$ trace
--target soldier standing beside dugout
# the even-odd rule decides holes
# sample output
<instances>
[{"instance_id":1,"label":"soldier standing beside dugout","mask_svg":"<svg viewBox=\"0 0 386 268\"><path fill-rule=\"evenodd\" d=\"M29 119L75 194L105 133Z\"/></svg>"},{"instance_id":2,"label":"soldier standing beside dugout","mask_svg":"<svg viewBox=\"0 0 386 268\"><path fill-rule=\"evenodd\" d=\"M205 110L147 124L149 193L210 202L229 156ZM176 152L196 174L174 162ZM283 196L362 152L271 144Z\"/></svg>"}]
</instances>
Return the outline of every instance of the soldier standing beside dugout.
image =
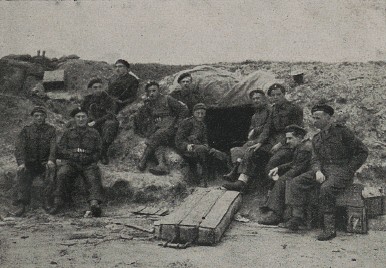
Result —
<instances>
[{"instance_id":1,"label":"soldier standing beside dugout","mask_svg":"<svg viewBox=\"0 0 386 268\"><path fill-rule=\"evenodd\" d=\"M321 183L319 201L324 219L324 229L317 239L321 241L329 240L336 237L335 212L336 208L335 205L337 195L343 192L348 186L352 185L355 173L363 164L366 160L368 155L368 150L364 144L354 135L354 133L345 126L332 122L332 117L334 113L334 109L330 106L325 104L321 104L313 107L311 111L315 127L321 131L313 137L312 143L313 147L312 164L312 170L315 175L316 181Z\"/></svg>"},{"instance_id":2,"label":"soldier standing beside dugout","mask_svg":"<svg viewBox=\"0 0 386 268\"><path fill-rule=\"evenodd\" d=\"M115 69L118 77L114 77L109 83L107 93L113 98L117 105L116 110L116 115L120 111L127 105L132 102L137 98L137 94L139 83L138 78L131 73L130 72L130 64L126 60L120 59L115 62Z\"/></svg>"},{"instance_id":3,"label":"soldier standing beside dugout","mask_svg":"<svg viewBox=\"0 0 386 268\"><path fill-rule=\"evenodd\" d=\"M33 179L37 176L48 172L45 177L44 202L44 208L48 210L48 198L51 193L54 182L55 171L56 167L56 131L54 127L46 123L47 113L45 109L41 106L37 106L32 109L31 115L33 118L33 124L24 127L17 137L15 155L18 167L17 174L18 183L17 202L19 208L13 213L16 217L25 214L26 206L30 204L31 196L31 190Z\"/></svg>"},{"instance_id":4,"label":"soldier standing beside dugout","mask_svg":"<svg viewBox=\"0 0 386 268\"><path fill-rule=\"evenodd\" d=\"M87 186L89 191L89 202L92 215L97 217L101 215L101 209L100 204L103 198L101 179L101 173L97 163L100 157L101 147L101 139L99 133L94 129L87 126L88 119L87 112L80 107L75 109L71 112L71 116L75 118L75 122L76 126L65 130L58 144L58 158L63 159L63 165L59 168L57 176L57 186L54 192L55 200L55 205L50 213L54 214L58 212L63 204L63 200L69 189L71 184L75 178L80 176L84 177Z\"/></svg>"},{"instance_id":5,"label":"soldier standing beside dugout","mask_svg":"<svg viewBox=\"0 0 386 268\"><path fill-rule=\"evenodd\" d=\"M175 140L176 147L182 154L189 165L190 169L195 176L197 173L197 164L201 166L202 174L200 174L201 179L200 180L204 187L207 187L209 158L212 157L219 159L221 161L226 161L227 157L226 154L208 146L207 129L204 121L207 108L204 103L199 103L193 106L193 116L185 119L181 123L178 128Z\"/></svg>"},{"instance_id":6,"label":"soldier standing beside dugout","mask_svg":"<svg viewBox=\"0 0 386 268\"><path fill-rule=\"evenodd\" d=\"M146 94L148 98L145 102L145 108L146 112L142 116L148 116L152 122L149 127L146 143L146 147L137 166L140 171L144 171L146 167L147 161L155 152L158 163L159 164L155 167L148 170L156 175L164 175L169 172L166 164L165 151L157 148L162 146L166 146L175 141L174 140L178 125L182 119L186 118L188 114L188 110L185 104L182 103L170 96L161 94L159 85L155 80L147 83L145 87ZM149 118L142 118L143 122Z\"/></svg>"},{"instance_id":7,"label":"soldier standing beside dugout","mask_svg":"<svg viewBox=\"0 0 386 268\"><path fill-rule=\"evenodd\" d=\"M90 81L88 85L88 89L92 90L92 94L85 96L85 97L81 105L82 109L88 111L89 121L88 126L95 128L99 133L102 139L101 159L101 163L105 165L109 164L108 151L108 147L112 144L118 133L119 123L115 115L116 108L116 104L115 102L106 91L102 90L102 80L97 78Z\"/></svg>"},{"instance_id":8,"label":"soldier standing beside dugout","mask_svg":"<svg viewBox=\"0 0 386 268\"><path fill-rule=\"evenodd\" d=\"M252 117L248 137L248 141L241 147L236 147L231 149L231 156L232 160L235 159L233 168L229 174L224 175L224 179L236 182L224 184L223 187L229 190L243 191L246 187L250 177L255 177L264 174L265 168L269 158L269 151L271 147L267 144L268 138L268 134L265 132L269 131L269 118L270 112L267 99L264 92L260 90L251 90L248 94L250 99L251 99L256 110L254 115Z\"/></svg>"}]
</instances>

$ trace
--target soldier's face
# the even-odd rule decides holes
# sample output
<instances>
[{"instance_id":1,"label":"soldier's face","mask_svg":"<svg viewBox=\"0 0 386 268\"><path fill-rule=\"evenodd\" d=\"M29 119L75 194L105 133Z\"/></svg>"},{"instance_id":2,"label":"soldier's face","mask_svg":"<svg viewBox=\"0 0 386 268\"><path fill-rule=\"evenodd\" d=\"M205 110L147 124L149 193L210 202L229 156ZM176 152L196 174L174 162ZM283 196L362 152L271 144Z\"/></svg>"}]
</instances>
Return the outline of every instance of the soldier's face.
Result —
<instances>
[{"instance_id":1,"label":"soldier's face","mask_svg":"<svg viewBox=\"0 0 386 268\"><path fill-rule=\"evenodd\" d=\"M192 77L186 77L182 79L179 84L180 84L182 89L190 89L190 88L192 84Z\"/></svg>"},{"instance_id":2,"label":"soldier's face","mask_svg":"<svg viewBox=\"0 0 386 268\"><path fill-rule=\"evenodd\" d=\"M314 126L318 129L323 129L329 125L330 124L330 120L331 116L328 114L322 111L315 111L312 115L313 120L314 122Z\"/></svg>"},{"instance_id":3,"label":"soldier's face","mask_svg":"<svg viewBox=\"0 0 386 268\"><path fill-rule=\"evenodd\" d=\"M253 93L251 97L252 102L253 104L256 108L264 106L266 102L266 97L261 94L257 93Z\"/></svg>"},{"instance_id":4,"label":"soldier's face","mask_svg":"<svg viewBox=\"0 0 386 268\"><path fill-rule=\"evenodd\" d=\"M294 135L292 134L294 133L288 132L290 133L286 133L286 143L288 144L290 148L294 148L300 144L302 140L303 139Z\"/></svg>"},{"instance_id":5,"label":"soldier's face","mask_svg":"<svg viewBox=\"0 0 386 268\"><path fill-rule=\"evenodd\" d=\"M88 117L86 113L82 112L75 114L75 122L78 127L85 127L87 125L88 121Z\"/></svg>"},{"instance_id":6,"label":"soldier's face","mask_svg":"<svg viewBox=\"0 0 386 268\"><path fill-rule=\"evenodd\" d=\"M271 100L272 103L276 104L280 104L284 102L285 100L285 96L283 92L279 89L275 89L270 92L270 96L269 96Z\"/></svg>"},{"instance_id":7,"label":"soldier's face","mask_svg":"<svg viewBox=\"0 0 386 268\"><path fill-rule=\"evenodd\" d=\"M154 100L158 98L160 94L160 91L158 87L159 86L153 85L149 87L148 86L147 93L147 94L150 100Z\"/></svg>"},{"instance_id":8,"label":"soldier's face","mask_svg":"<svg viewBox=\"0 0 386 268\"><path fill-rule=\"evenodd\" d=\"M204 109L197 109L199 110L195 110L193 113L193 115L197 121L203 121L205 117L206 113L206 110Z\"/></svg>"},{"instance_id":9,"label":"soldier's face","mask_svg":"<svg viewBox=\"0 0 386 268\"><path fill-rule=\"evenodd\" d=\"M121 75L125 75L129 71L127 67L121 63L117 63L116 65L115 63L115 70L117 74L121 76Z\"/></svg>"},{"instance_id":10,"label":"soldier's face","mask_svg":"<svg viewBox=\"0 0 386 268\"><path fill-rule=\"evenodd\" d=\"M91 90L95 92L103 90L102 89L102 83L95 83L91 86Z\"/></svg>"},{"instance_id":11,"label":"soldier's face","mask_svg":"<svg viewBox=\"0 0 386 268\"><path fill-rule=\"evenodd\" d=\"M33 122L38 125L41 125L45 123L45 121L46 117L47 117L45 113L40 112L36 112L32 115L33 117Z\"/></svg>"}]
</instances>

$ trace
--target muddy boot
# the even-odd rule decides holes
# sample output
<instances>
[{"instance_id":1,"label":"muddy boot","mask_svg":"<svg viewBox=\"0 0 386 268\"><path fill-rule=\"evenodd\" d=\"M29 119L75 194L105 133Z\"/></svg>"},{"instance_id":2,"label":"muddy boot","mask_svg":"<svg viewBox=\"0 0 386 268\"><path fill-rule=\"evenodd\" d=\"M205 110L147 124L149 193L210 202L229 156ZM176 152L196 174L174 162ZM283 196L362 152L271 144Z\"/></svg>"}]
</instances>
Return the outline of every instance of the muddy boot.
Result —
<instances>
[{"instance_id":1,"label":"muddy boot","mask_svg":"<svg viewBox=\"0 0 386 268\"><path fill-rule=\"evenodd\" d=\"M266 216L262 217L264 218L258 221L259 224L268 225L278 225L281 221L281 217L274 212L273 211L269 211Z\"/></svg>"},{"instance_id":2,"label":"muddy boot","mask_svg":"<svg viewBox=\"0 0 386 268\"><path fill-rule=\"evenodd\" d=\"M229 173L224 175L223 178L225 180L233 182L237 180L238 176L238 168L240 164L240 162L236 162L233 167Z\"/></svg>"},{"instance_id":3,"label":"muddy boot","mask_svg":"<svg viewBox=\"0 0 386 268\"><path fill-rule=\"evenodd\" d=\"M16 217L20 217L25 213L26 209L26 205L24 204L19 204L17 209L15 211L11 212L12 215Z\"/></svg>"},{"instance_id":4,"label":"muddy boot","mask_svg":"<svg viewBox=\"0 0 386 268\"><path fill-rule=\"evenodd\" d=\"M158 150L155 155L157 159L158 163L158 164L156 167L150 168L149 169L150 172L155 175L160 175L160 176L168 174L169 172L166 162L165 154L164 150Z\"/></svg>"},{"instance_id":5,"label":"muddy boot","mask_svg":"<svg viewBox=\"0 0 386 268\"><path fill-rule=\"evenodd\" d=\"M63 202L61 198L59 197L55 197L54 199L54 203L52 207L48 212L49 214L54 215L58 213L61 209L63 205Z\"/></svg>"},{"instance_id":6,"label":"muddy boot","mask_svg":"<svg viewBox=\"0 0 386 268\"><path fill-rule=\"evenodd\" d=\"M317 240L321 241L325 241L330 240L336 237L335 217L335 215L333 214L324 214L324 228L322 233L318 235Z\"/></svg>"},{"instance_id":7,"label":"muddy boot","mask_svg":"<svg viewBox=\"0 0 386 268\"><path fill-rule=\"evenodd\" d=\"M145 151L143 153L139 162L137 166L138 169L143 172L146 168L146 164L148 159L152 153L154 151L151 148L147 147L146 147Z\"/></svg>"},{"instance_id":8,"label":"muddy boot","mask_svg":"<svg viewBox=\"0 0 386 268\"><path fill-rule=\"evenodd\" d=\"M243 192L246 190L247 184L243 181L239 180L235 181L237 182L227 183L221 186L228 190L232 191L236 191Z\"/></svg>"},{"instance_id":9,"label":"muddy boot","mask_svg":"<svg viewBox=\"0 0 386 268\"><path fill-rule=\"evenodd\" d=\"M286 222L285 227L292 231L296 231L299 230L299 226L302 225L304 216L303 210L301 208L297 207L293 207L292 214L292 216L289 221Z\"/></svg>"},{"instance_id":10,"label":"muddy boot","mask_svg":"<svg viewBox=\"0 0 386 268\"><path fill-rule=\"evenodd\" d=\"M90 203L90 208L91 212L94 217L100 217L102 213L102 211L99 203L98 200L91 200Z\"/></svg>"},{"instance_id":11,"label":"muddy boot","mask_svg":"<svg viewBox=\"0 0 386 268\"><path fill-rule=\"evenodd\" d=\"M207 188L208 186L207 181L208 183L209 174L207 165L203 164L199 164L201 172L200 173L200 179L199 186L202 187Z\"/></svg>"}]
</instances>

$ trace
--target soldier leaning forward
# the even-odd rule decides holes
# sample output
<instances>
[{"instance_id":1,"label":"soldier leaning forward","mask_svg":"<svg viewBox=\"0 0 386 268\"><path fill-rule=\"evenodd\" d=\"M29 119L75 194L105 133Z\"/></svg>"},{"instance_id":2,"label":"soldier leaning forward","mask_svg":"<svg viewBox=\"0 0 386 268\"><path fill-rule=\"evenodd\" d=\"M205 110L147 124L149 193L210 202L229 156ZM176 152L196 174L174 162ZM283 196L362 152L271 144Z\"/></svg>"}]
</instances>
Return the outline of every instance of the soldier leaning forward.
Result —
<instances>
[{"instance_id":1,"label":"soldier leaning forward","mask_svg":"<svg viewBox=\"0 0 386 268\"><path fill-rule=\"evenodd\" d=\"M54 127L45 123L47 115L46 111L43 107L37 106L32 110L31 114L33 118L33 124L24 127L17 138L15 155L18 166L17 176L18 182L18 188L17 201L19 208L14 213L15 216L20 216L25 213L26 206L30 203L31 195L31 188L33 180L37 175L45 174L44 204L44 208L47 209L49 194L52 192L53 188L55 174L56 150L56 132Z\"/></svg>"},{"instance_id":2,"label":"soldier leaning forward","mask_svg":"<svg viewBox=\"0 0 386 268\"><path fill-rule=\"evenodd\" d=\"M202 181L204 187L207 187L209 160L216 159L223 161L227 161L227 155L224 153L208 146L207 129L204 121L207 107L203 103L199 103L193 106L193 116L185 119L181 123L178 128L175 140L176 147L182 154L189 165L190 169L194 175L197 175L197 163L202 168L202 174L200 174L201 180L196 180L196 182Z\"/></svg>"},{"instance_id":3,"label":"soldier leaning forward","mask_svg":"<svg viewBox=\"0 0 386 268\"><path fill-rule=\"evenodd\" d=\"M310 170L311 166L312 145L309 139L304 140L304 136L306 135L306 130L296 125L291 125L286 127L286 142L288 147L294 150L293 158L292 161L278 166L271 170L270 169L269 175L275 183L274 186L269 195L266 203L262 208L262 210L267 210L267 214L259 221L260 224L275 225L281 222L284 218L286 201L288 193L286 191L287 187L285 186L291 184L294 178Z\"/></svg>"},{"instance_id":4,"label":"soldier leaning forward","mask_svg":"<svg viewBox=\"0 0 386 268\"><path fill-rule=\"evenodd\" d=\"M248 136L248 141L241 147L235 147L231 149L231 156L234 166L229 174L224 175L224 179L235 182L223 184L223 187L229 190L243 191L246 187L250 177L260 177L265 171L265 167L268 161L270 147L268 143L269 119L270 112L267 99L264 92L260 90L250 90L249 96L256 110L251 120L250 129Z\"/></svg>"},{"instance_id":5,"label":"soldier leaning forward","mask_svg":"<svg viewBox=\"0 0 386 268\"><path fill-rule=\"evenodd\" d=\"M55 206L50 213L55 214L60 210L63 203L63 199L69 190L74 178L81 176L85 179L87 187L89 187L89 197L88 199L93 216L101 216L101 211L100 204L103 198L101 179L101 173L97 163L99 159L101 150L101 139L98 132L94 129L87 126L87 111L77 108L71 112L71 116L75 118L76 126L65 131L58 144L58 158L63 159L63 165L59 168L57 176L57 186L54 193L55 199Z\"/></svg>"},{"instance_id":6,"label":"soldier leaning forward","mask_svg":"<svg viewBox=\"0 0 386 268\"><path fill-rule=\"evenodd\" d=\"M158 166L157 166L148 170L156 175L163 175L168 173L168 169L166 164L164 151L157 149L162 146L166 146L173 142L174 140L178 125L186 116L187 118L188 110L186 105L170 96L164 95L160 93L160 88L158 82L150 81L145 87L145 89L148 99L145 103L147 112L142 114L150 117L151 123L150 128L147 132L148 134L146 144L147 146L139 162L138 167L139 171L144 171L146 167L146 164L150 156L154 154L157 150L156 157L158 161ZM148 118L143 118L145 122Z\"/></svg>"},{"instance_id":7,"label":"soldier leaning forward","mask_svg":"<svg viewBox=\"0 0 386 268\"><path fill-rule=\"evenodd\" d=\"M268 140L272 147L271 152L272 156L267 165L266 169L267 173L272 169L283 163L291 161L293 154L293 150L286 145L285 130L286 126L293 125L303 126L303 112L302 108L295 104L288 101L285 97L285 87L279 84L273 84L269 88L267 93L273 103L273 105L270 117L270 127L268 132L266 132L269 138Z\"/></svg>"}]
</instances>

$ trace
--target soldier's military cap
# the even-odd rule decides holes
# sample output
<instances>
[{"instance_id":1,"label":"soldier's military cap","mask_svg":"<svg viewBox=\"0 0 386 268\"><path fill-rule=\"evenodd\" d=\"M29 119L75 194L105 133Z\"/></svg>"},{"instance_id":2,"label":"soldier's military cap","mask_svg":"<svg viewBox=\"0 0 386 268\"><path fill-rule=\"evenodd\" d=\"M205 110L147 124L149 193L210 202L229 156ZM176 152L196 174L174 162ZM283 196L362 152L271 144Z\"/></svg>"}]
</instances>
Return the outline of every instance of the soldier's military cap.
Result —
<instances>
[{"instance_id":1,"label":"soldier's military cap","mask_svg":"<svg viewBox=\"0 0 386 268\"><path fill-rule=\"evenodd\" d=\"M296 125L292 124L294 125L290 125L285 128L285 132L288 133L294 133L294 135L300 137L298 136L303 137L307 134L307 131L303 128L297 125Z\"/></svg>"},{"instance_id":2,"label":"soldier's military cap","mask_svg":"<svg viewBox=\"0 0 386 268\"><path fill-rule=\"evenodd\" d=\"M252 98L252 94L257 93L262 95L265 96L265 94L262 90L254 89L252 91L251 89L248 93L249 98Z\"/></svg>"},{"instance_id":3,"label":"soldier's military cap","mask_svg":"<svg viewBox=\"0 0 386 268\"><path fill-rule=\"evenodd\" d=\"M326 104L318 104L314 106L313 106L311 110L311 113L313 113L317 111L322 111L330 115L331 117L334 113L334 109L330 106Z\"/></svg>"},{"instance_id":4,"label":"soldier's military cap","mask_svg":"<svg viewBox=\"0 0 386 268\"><path fill-rule=\"evenodd\" d=\"M194 111L201 109L207 110L207 108L205 104L203 103L196 103L198 104L194 105L193 110Z\"/></svg>"},{"instance_id":5,"label":"soldier's military cap","mask_svg":"<svg viewBox=\"0 0 386 268\"><path fill-rule=\"evenodd\" d=\"M31 117L34 113L38 112L42 113L47 114L46 109L44 107L40 106L36 106L32 109L31 113Z\"/></svg>"},{"instance_id":6,"label":"soldier's military cap","mask_svg":"<svg viewBox=\"0 0 386 268\"><path fill-rule=\"evenodd\" d=\"M87 88L91 88L95 83L99 83L101 84L104 82L99 78L95 78L91 80L88 84Z\"/></svg>"},{"instance_id":7,"label":"soldier's military cap","mask_svg":"<svg viewBox=\"0 0 386 268\"><path fill-rule=\"evenodd\" d=\"M189 73L183 73L178 77L177 81L179 84L181 80L187 77L191 77L191 74Z\"/></svg>"},{"instance_id":8,"label":"soldier's military cap","mask_svg":"<svg viewBox=\"0 0 386 268\"><path fill-rule=\"evenodd\" d=\"M130 64L125 60L123 59L119 59L114 63L116 64L120 63L124 65L125 67L129 69L130 68Z\"/></svg>"},{"instance_id":9,"label":"soldier's military cap","mask_svg":"<svg viewBox=\"0 0 386 268\"><path fill-rule=\"evenodd\" d=\"M87 110L82 108L83 107L78 107L74 109L73 109L70 114L71 117L75 117L75 115L82 112L83 113L88 114Z\"/></svg>"},{"instance_id":10,"label":"soldier's military cap","mask_svg":"<svg viewBox=\"0 0 386 268\"><path fill-rule=\"evenodd\" d=\"M147 82L145 86L145 91L147 91L150 86L157 86L159 89L160 87L159 83L153 80L151 80Z\"/></svg>"},{"instance_id":11,"label":"soldier's military cap","mask_svg":"<svg viewBox=\"0 0 386 268\"><path fill-rule=\"evenodd\" d=\"M286 91L284 86L278 83L273 83L275 84L272 84L269 88L267 92L267 95L270 96L272 91L275 90L280 89L283 94L285 94Z\"/></svg>"}]
</instances>

